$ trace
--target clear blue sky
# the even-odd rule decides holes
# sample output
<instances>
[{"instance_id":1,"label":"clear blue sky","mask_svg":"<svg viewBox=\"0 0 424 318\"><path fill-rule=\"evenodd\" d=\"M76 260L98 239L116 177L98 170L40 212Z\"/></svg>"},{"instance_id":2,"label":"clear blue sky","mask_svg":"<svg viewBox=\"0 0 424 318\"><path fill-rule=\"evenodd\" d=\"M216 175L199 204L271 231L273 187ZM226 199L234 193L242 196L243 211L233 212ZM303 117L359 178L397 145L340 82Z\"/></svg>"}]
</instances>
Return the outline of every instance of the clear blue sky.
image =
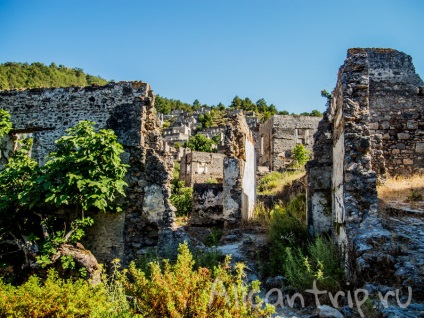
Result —
<instances>
[{"instance_id":1,"label":"clear blue sky","mask_svg":"<svg viewBox=\"0 0 424 318\"><path fill-rule=\"evenodd\" d=\"M321 89L333 90L338 69L345 59L349 47L390 47L411 55L418 73L424 78L424 0L411 0L299 1L271 0L154 0L122 1L58 0L46 1L0 0L0 63L9 61L54 63L72 67L78 67L91 74L114 80L141 80L149 83L155 92L163 96L192 103L197 97L201 103L214 104L221 102L228 105L235 95L255 101L260 98L276 105L278 109L297 113L314 109L324 110L325 99L320 96Z\"/></svg>"}]
</instances>

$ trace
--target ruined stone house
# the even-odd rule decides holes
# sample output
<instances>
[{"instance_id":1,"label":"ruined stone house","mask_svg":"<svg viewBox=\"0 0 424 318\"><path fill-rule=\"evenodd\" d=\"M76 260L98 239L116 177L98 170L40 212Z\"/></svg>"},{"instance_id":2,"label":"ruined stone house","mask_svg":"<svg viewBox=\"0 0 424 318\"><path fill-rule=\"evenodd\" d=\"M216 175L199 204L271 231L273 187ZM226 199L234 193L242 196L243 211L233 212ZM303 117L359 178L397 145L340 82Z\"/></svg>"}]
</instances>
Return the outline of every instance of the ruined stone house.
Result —
<instances>
[{"instance_id":1,"label":"ruined stone house","mask_svg":"<svg viewBox=\"0 0 424 318\"><path fill-rule=\"evenodd\" d=\"M315 136L314 159L308 163L307 217L308 227L311 234L331 232L344 248L348 256L372 248L360 242L362 238L370 238L375 232L377 236L384 232L378 230L377 201L376 183L378 178L383 179L386 174L398 175L422 172L424 167L423 152L424 132L424 107L423 82L415 72L411 57L403 53L390 49L349 49L346 60L339 70L337 84L331 95L329 106ZM363 260L357 262L358 268L365 265Z\"/></svg>"},{"instance_id":2,"label":"ruined stone house","mask_svg":"<svg viewBox=\"0 0 424 318\"><path fill-rule=\"evenodd\" d=\"M96 122L96 128L109 128L114 130L125 151L122 159L130 165L126 178L127 183L125 213L117 214L95 214L95 226L91 229L90 238L87 246L100 261L109 261L114 258L129 259L137 257L143 247L157 244L160 230L172 226L174 219L173 208L169 202L173 160L164 150L158 121L154 113L154 95L148 84L140 82L122 82L108 84L104 86L53 88L42 88L23 90L0 91L0 107L10 112L13 125L13 133L31 133L34 141L31 155L42 164L49 153L54 150L54 141L65 134L66 129L74 126L83 119Z\"/></svg>"},{"instance_id":3,"label":"ruined stone house","mask_svg":"<svg viewBox=\"0 0 424 318\"><path fill-rule=\"evenodd\" d=\"M275 115L259 126L259 131L258 140L259 144L258 149L258 166L268 166L270 171L277 171L285 168L292 160L292 151L297 144L303 144L307 150L312 152L313 142L313 136L317 129L321 117L289 115Z\"/></svg>"},{"instance_id":4,"label":"ruined stone house","mask_svg":"<svg viewBox=\"0 0 424 318\"><path fill-rule=\"evenodd\" d=\"M200 161L208 163L206 167L213 167L206 174L194 176L197 180L193 183L193 208L189 218L189 225L194 226L236 226L252 217L256 198L256 160L255 145L252 134L242 113L235 113L230 116L226 127L224 147L225 154L219 154L195 152L187 154L187 160L181 163L182 176L186 175L187 169L200 168L200 172L205 172L205 164L198 165ZM217 179L221 183L213 184L207 184L199 182L211 176L211 172L216 176L221 175Z\"/></svg>"},{"instance_id":5,"label":"ruined stone house","mask_svg":"<svg viewBox=\"0 0 424 318\"><path fill-rule=\"evenodd\" d=\"M194 151L190 151L190 149L185 149L184 153L181 159L180 168L180 174L179 179L185 182L185 185L190 187L198 183L205 183L209 181L213 181L219 183L223 183L223 163L225 155L220 153L213 153Z\"/></svg>"}]
</instances>

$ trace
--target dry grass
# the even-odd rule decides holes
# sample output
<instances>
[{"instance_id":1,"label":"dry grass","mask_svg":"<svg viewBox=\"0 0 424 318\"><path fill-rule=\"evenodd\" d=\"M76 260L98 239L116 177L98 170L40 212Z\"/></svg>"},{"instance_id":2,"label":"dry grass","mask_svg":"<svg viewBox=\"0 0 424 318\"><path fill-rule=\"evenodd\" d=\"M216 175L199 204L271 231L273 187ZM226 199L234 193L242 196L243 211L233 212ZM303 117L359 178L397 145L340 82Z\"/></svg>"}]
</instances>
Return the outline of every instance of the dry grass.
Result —
<instances>
[{"instance_id":1,"label":"dry grass","mask_svg":"<svg viewBox=\"0 0 424 318\"><path fill-rule=\"evenodd\" d=\"M417 175L409 177L401 177L389 178L384 184L377 187L378 194L378 198L386 202L411 203L411 205L415 204L422 204L422 197L424 197L424 175Z\"/></svg>"},{"instance_id":2,"label":"dry grass","mask_svg":"<svg viewBox=\"0 0 424 318\"><path fill-rule=\"evenodd\" d=\"M259 180L257 190L257 194L268 195L275 195L283 190L285 186L290 185L293 181L302 177L306 174L305 170L296 170L294 171L285 171L281 173L275 171L268 174Z\"/></svg>"}]
</instances>

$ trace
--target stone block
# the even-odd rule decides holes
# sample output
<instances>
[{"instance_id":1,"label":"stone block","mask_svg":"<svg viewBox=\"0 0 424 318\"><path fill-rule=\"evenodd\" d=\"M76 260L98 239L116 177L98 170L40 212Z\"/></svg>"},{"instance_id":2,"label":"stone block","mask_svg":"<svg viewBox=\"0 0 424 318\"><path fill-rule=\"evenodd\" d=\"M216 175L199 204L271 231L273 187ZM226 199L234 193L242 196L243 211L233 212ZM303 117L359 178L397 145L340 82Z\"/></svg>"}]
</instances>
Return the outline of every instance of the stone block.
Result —
<instances>
[{"instance_id":1,"label":"stone block","mask_svg":"<svg viewBox=\"0 0 424 318\"><path fill-rule=\"evenodd\" d=\"M399 140L405 140L410 139L410 134L408 133L398 133L397 135Z\"/></svg>"},{"instance_id":2,"label":"stone block","mask_svg":"<svg viewBox=\"0 0 424 318\"><path fill-rule=\"evenodd\" d=\"M407 124L407 128L410 129L418 129L418 123L415 121L408 121Z\"/></svg>"},{"instance_id":3,"label":"stone block","mask_svg":"<svg viewBox=\"0 0 424 318\"><path fill-rule=\"evenodd\" d=\"M417 142L416 144L415 151L418 153L424 153L424 142Z\"/></svg>"},{"instance_id":4,"label":"stone block","mask_svg":"<svg viewBox=\"0 0 424 318\"><path fill-rule=\"evenodd\" d=\"M404 159L403 160L403 164L408 165L412 165L414 163L413 160L406 158Z\"/></svg>"}]
</instances>

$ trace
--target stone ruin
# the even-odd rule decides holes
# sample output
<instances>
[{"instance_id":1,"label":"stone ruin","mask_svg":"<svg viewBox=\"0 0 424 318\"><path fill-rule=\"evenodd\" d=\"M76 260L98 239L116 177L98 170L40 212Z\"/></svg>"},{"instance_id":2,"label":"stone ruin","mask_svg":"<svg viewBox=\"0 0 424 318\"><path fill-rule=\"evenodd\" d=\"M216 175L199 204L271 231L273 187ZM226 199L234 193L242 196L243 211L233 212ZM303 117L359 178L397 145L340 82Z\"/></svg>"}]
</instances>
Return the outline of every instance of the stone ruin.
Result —
<instances>
[{"instance_id":1,"label":"stone ruin","mask_svg":"<svg viewBox=\"0 0 424 318\"><path fill-rule=\"evenodd\" d=\"M183 229L175 227L175 208L170 204L171 180L173 168L173 160L161 135L160 122L155 116L154 103L154 95L148 84L140 82L120 82L100 86L57 88L42 88L23 90L0 91L0 107L8 111L11 115L13 130L3 143L9 145L13 145L13 139L22 134L31 134L33 140L32 157L43 165L48 154L54 150L54 141L64 135L67 128L74 127L81 119L96 122L95 129L109 128L114 130L125 151L121 159L130 166L125 179L128 184L123 213L112 214L89 212L93 214L95 224L88 232L89 241L84 243L101 262L108 262L115 258L120 258L126 262L145 253L145 247L158 246L160 253L169 250L167 256L173 257L181 241L191 241ZM197 162L198 168L207 161L209 170L207 177L213 177L223 182L216 190L212 184L208 189L218 195L219 202L214 203L220 211L217 219L219 223L239 225L241 221L252 216L255 200L255 155L253 138L243 116L237 113L229 119L225 138L227 154L189 153L191 162ZM193 178L192 183L206 180ZM199 218L206 223L206 219Z\"/></svg>"},{"instance_id":2,"label":"stone ruin","mask_svg":"<svg viewBox=\"0 0 424 318\"><path fill-rule=\"evenodd\" d=\"M314 141L313 136L317 129L321 117L290 115L275 115L259 126L258 166L268 166L269 171L277 171L286 168L288 164L292 162L292 154L294 147L298 144L303 144L312 154L313 143Z\"/></svg>"},{"instance_id":3,"label":"stone ruin","mask_svg":"<svg viewBox=\"0 0 424 318\"><path fill-rule=\"evenodd\" d=\"M184 181L186 186L191 187L198 183L205 183L209 181L214 181L218 183L223 183L223 163L225 155L220 153L212 153L196 151L192 151L187 148L185 148L181 159L179 180Z\"/></svg>"},{"instance_id":4,"label":"stone ruin","mask_svg":"<svg viewBox=\"0 0 424 318\"><path fill-rule=\"evenodd\" d=\"M125 213L111 214L98 213L94 217L96 223L89 234L90 240L86 245L100 261L109 261L117 257L125 260L137 258L143 247L156 245L160 236L159 232L171 227L174 221L174 209L170 203L170 184L173 166L172 158L164 150L158 121L154 113L154 95L148 84L140 82L119 82L103 86L56 88L41 88L25 90L0 91L0 107L10 112L13 125L12 134L32 134L33 140L32 156L42 164L49 153L54 150L54 141L65 134L66 129L75 125L82 120L95 121L97 129L109 128L114 130L125 151L122 157L123 161L130 165L125 179L127 183L125 205Z\"/></svg>"},{"instance_id":5,"label":"stone ruin","mask_svg":"<svg viewBox=\"0 0 424 318\"><path fill-rule=\"evenodd\" d=\"M193 169L201 169L200 173L189 180L193 185L193 208L189 218L189 226L203 226L236 227L253 216L253 211L256 198L256 160L255 145L252 134L242 113L234 113L229 118L225 133L224 146L225 154L213 153L192 152L187 154L187 160L182 160L180 177L185 178L188 168L194 173ZM209 177L216 177L220 183L210 184L205 183Z\"/></svg>"},{"instance_id":6,"label":"stone ruin","mask_svg":"<svg viewBox=\"0 0 424 318\"><path fill-rule=\"evenodd\" d=\"M422 251L420 256L405 253L404 259L388 256L394 245L393 235L398 236L408 228L415 227L423 222L418 218L407 225L405 220L390 218L383 220L378 216L377 182L383 181L387 175L396 176L423 172L424 164L423 155L424 133L424 105L423 82L415 72L411 57L403 53L390 49L349 49L346 60L339 70L337 84L331 95L327 109L315 135L314 159L307 164L308 187L307 192L307 218L308 228L311 234L331 233L342 246L346 254L347 267L350 278L355 279L355 273L376 278L381 267L393 268L392 279L402 281L404 286L413 286L423 291L424 274L422 268L411 272L405 264L414 259L422 264ZM371 260L380 262L377 268L372 269ZM413 277L415 281L411 283L406 276ZM389 227L396 232L388 231Z\"/></svg>"}]
</instances>

